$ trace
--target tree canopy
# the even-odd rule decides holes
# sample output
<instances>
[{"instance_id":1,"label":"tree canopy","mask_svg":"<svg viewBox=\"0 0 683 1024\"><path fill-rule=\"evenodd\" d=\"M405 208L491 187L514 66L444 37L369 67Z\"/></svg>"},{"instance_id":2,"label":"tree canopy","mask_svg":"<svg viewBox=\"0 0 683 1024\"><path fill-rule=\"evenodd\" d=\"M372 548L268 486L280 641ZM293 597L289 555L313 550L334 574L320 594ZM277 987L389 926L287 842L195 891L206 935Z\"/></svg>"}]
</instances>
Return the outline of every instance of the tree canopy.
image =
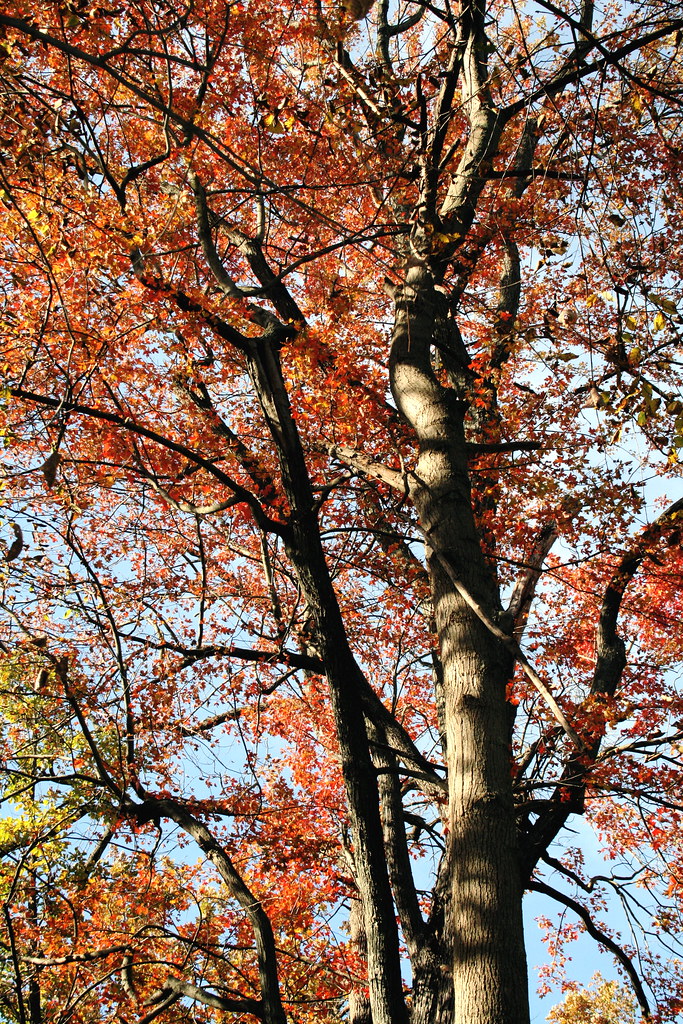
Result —
<instances>
[{"instance_id":1,"label":"tree canopy","mask_svg":"<svg viewBox=\"0 0 683 1024\"><path fill-rule=\"evenodd\" d=\"M578 1024L583 1021L587 1024L623 1024L637 1021L636 1011L632 994L625 988L614 982L607 982L597 973L587 988L568 991L562 1003L554 1007L550 1012L547 1019L553 1024Z\"/></svg>"},{"instance_id":2,"label":"tree canopy","mask_svg":"<svg viewBox=\"0 0 683 1024\"><path fill-rule=\"evenodd\" d=\"M669 1021L683 1009L682 739L683 175L683 10L679 2L463 0L300 0L17 0L0 8L0 262L3 474L2 487L0 799L0 1020L23 1023L261 1021L265 1024L525 1024L529 1017L521 902L528 891L547 897L548 975L561 970L571 940L584 931L614 958L642 1013Z\"/></svg>"}]
</instances>

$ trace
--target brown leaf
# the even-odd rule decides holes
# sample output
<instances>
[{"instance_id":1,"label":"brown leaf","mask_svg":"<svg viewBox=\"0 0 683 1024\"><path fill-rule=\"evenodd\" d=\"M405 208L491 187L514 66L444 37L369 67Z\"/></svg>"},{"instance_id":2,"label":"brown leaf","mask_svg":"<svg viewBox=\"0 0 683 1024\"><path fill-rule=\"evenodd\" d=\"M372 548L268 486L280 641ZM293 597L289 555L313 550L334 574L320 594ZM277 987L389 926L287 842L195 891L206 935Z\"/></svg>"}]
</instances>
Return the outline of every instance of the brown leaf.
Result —
<instances>
[{"instance_id":1,"label":"brown leaf","mask_svg":"<svg viewBox=\"0 0 683 1024\"><path fill-rule=\"evenodd\" d=\"M17 558L23 549L24 545L23 534L21 529L17 524L13 523L11 524L15 537L15 539L7 551L6 556L6 561L10 562Z\"/></svg>"},{"instance_id":2,"label":"brown leaf","mask_svg":"<svg viewBox=\"0 0 683 1024\"><path fill-rule=\"evenodd\" d=\"M582 408L599 408L607 406L610 400L610 396L608 392L601 392L594 384L590 389Z\"/></svg>"},{"instance_id":3,"label":"brown leaf","mask_svg":"<svg viewBox=\"0 0 683 1024\"><path fill-rule=\"evenodd\" d=\"M342 5L345 11L355 20L360 20L366 17L373 5L374 0L342 0Z\"/></svg>"},{"instance_id":4,"label":"brown leaf","mask_svg":"<svg viewBox=\"0 0 683 1024\"><path fill-rule=\"evenodd\" d=\"M57 471L61 458L58 450L54 450L45 461L40 468L40 469L49 488L54 485Z\"/></svg>"}]
</instances>

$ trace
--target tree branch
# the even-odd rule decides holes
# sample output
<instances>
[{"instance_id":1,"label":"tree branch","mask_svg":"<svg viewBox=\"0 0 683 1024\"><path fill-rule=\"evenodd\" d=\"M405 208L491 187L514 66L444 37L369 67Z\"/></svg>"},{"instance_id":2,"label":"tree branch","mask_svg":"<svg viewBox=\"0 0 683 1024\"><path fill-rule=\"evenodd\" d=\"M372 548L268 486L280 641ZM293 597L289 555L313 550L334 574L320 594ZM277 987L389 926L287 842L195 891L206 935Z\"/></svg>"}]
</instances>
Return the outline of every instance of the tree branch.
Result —
<instances>
[{"instance_id":1,"label":"tree branch","mask_svg":"<svg viewBox=\"0 0 683 1024\"><path fill-rule=\"evenodd\" d=\"M267 532L272 532L284 537L286 530L285 526L267 516L255 495L217 467L215 463L179 442L174 441L122 415L93 407L28 391L22 388L9 388L10 395L46 408L58 409L64 413L73 413L103 422L107 422L122 428L126 431L153 441L162 447L181 455L197 466L203 469L231 490L235 496L235 502L241 502L248 505L258 525Z\"/></svg>"},{"instance_id":2,"label":"tree branch","mask_svg":"<svg viewBox=\"0 0 683 1024\"><path fill-rule=\"evenodd\" d=\"M544 97L552 98L563 92L567 86L573 85L587 77L602 71L609 66L619 67L619 62L625 57L645 47L649 44L665 37L683 28L683 18L673 18L664 26L628 42L611 52L603 50L604 55L601 59L588 63L575 65L571 71L557 76L542 84L529 95L511 104L501 112L501 117L506 123ZM583 35L588 34L582 28ZM562 18L567 16L562 12ZM601 41L597 40L595 46Z\"/></svg>"},{"instance_id":3,"label":"tree branch","mask_svg":"<svg viewBox=\"0 0 683 1024\"><path fill-rule=\"evenodd\" d=\"M611 952L617 959L630 979L637 999L645 1018L650 1018L651 1010L641 982L631 959L618 944L600 929L595 924L589 911L580 903L544 882L537 880L532 880L529 884L529 889L551 897L576 913L582 921L589 935Z\"/></svg>"},{"instance_id":4,"label":"tree branch","mask_svg":"<svg viewBox=\"0 0 683 1024\"><path fill-rule=\"evenodd\" d=\"M403 495L407 494L408 488L405 475L397 470L392 469L384 464L363 454L356 449L343 445L334 444L328 447L328 452L332 457L356 470L364 475L381 482L385 483Z\"/></svg>"},{"instance_id":5,"label":"tree branch","mask_svg":"<svg viewBox=\"0 0 683 1024\"><path fill-rule=\"evenodd\" d=\"M515 638L502 630L493 620L463 585L449 561L439 552L435 552L437 559L460 595L486 627L501 643L520 665L525 674L539 692L566 734L579 751L585 750L585 745L571 725L547 685L531 666Z\"/></svg>"},{"instance_id":6,"label":"tree branch","mask_svg":"<svg viewBox=\"0 0 683 1024\"><path fill-rule=\"evenodd\" d=\"M625 644L617 632L617 621L626 588L630 584L645 558L654 551L667 529L678 530L683 522L683 498L674 503L643 531L629 552L622 556L604 594L597 631L597 658L591 692L613 695L618 687L626 663Z\"/></svg>"},{"instance_id":7,"label":"tree branch","mask_svg":"<svg viewBox=\"0 0 683 1024\"><path fill-rule=\"evenodd\" d=\"M219 996L195 985L169 976L162 987L156 990L149 996L144 1005L153 1005L166 1002L172 994L176 999L184 996L213 1008L228 1012L248 1013L264 1021L265 1018L262 1001L245 997L231 998Z\"/></svg>"},{"instance_id":8,"label":"tree branch","mask_svg":"<svg viewBox=\"0 0 683 1024\"><path fill-rule=\"evenodd\" d=\"M209 861L214 865L232 897L237 901L249 920L255 938L262 997L260 1017L268 1024L286 1024L286 1017L282 1004L279 985L277 955L271 923L260 902L249 889L226 851L204 825L182 805L169 799L148 799L139 804L127 800L123 806L124 811L140 821L149 821L163 816L171 819L193 838ZM167 986L158 996L163 1000L169 992L176 992L177 996L185 994Z\"/></svg>"},{"instance_id":9,"label":"tree branch","mask_svg":"<svg viewBox=\"0 0 683 1024\"><path fill-rule=\"evenodd\" d=\"M616 630L617 620L626 587L630 584L643 561L655 548L668 528L678 531L683 515L683 498L674 503L643 531L630 550L621 558L605 592L598 626L596 666L590 693L613 696L620 682L626 662L625 643ZM566 763L554 792L523 839L525 857L524 876L530 877L536 863L573 813L583 813L586 779L599 754L602 737L598 734L592 737L589 746L584 746L581 752L570 757Z\"/></svg>"},{"instance_id":10,"label":"tree branch","mask_svg":"<svg viewBox=\"0 0 683 1024\"><path fill-rule=\"evenodd\" d=\"M389 875L404 936L412 959L418 954L425 927L416 892L404 824L404 813L395 758L386 745L383 733L375 726L369 731L373 761L378 772L380 805Z\"/></svg>"},{"instance_id":11,"label":"tree branch","mask_svg":"<svg viewBox=\"0 0 683 1024\"><path fill-rule=\"evenodd\" d=\"M524 576L517 581L507 611L513 621L513 635L516 641L520 642L525 630L531 605L533 601L542 570L543 564L550 550L558 537L557 524L552 521L543 526L536 539L529 559L528 568Z\"/></svg>"}]
</instances>

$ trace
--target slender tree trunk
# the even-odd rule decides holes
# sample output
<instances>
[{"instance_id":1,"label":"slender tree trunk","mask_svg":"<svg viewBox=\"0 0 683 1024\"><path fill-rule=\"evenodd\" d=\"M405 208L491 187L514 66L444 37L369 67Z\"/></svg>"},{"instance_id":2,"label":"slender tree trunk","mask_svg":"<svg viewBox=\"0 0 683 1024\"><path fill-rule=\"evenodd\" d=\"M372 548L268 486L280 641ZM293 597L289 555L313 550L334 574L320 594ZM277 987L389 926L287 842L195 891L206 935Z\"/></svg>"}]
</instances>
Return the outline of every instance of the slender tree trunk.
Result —
<instances>
[{"instance_id":1,"label":"slender tree trunk","mask_svg":"<svg viewBox=\"0 0 683 1024\"><path fill-rule=\"evenodd\" d=\"M396 314L391 361L392 390L399 409L414 429L419 442L419 457L411 479L411 492L424 534L443 669L450 796L449 822L452 851L449 939L452 957L455 1024L525 1024L529 1020L526 965L521 910L522 897L509 756L509 713L505 688L511 672L510 659L462 596L462 589L494 619L501 613L495 577L482 553L473 517L464 436L465 403L455 392L440 385L431 369L430 350L435 324L435 294L429 268L417 264L409 268L405 286L395 293Z\"/></svg>"},{"instance_id":2,"label":"slender tree trunk","mask_svg":"<svg viewBox=\"0 0 683 1024\"><path fill-rule=\"evenodd\" d=\"M42 1003L39 968L35 966L29 969L28 994L28 1012L29 1024L42 1024L43 1017L42 1012ZM36 929L39 924L39 912L36 873L32 870L30 874L29 903L29 916L32 924ZM38 947L34 954L39 956L41 952ZM32 795L35 799L35 787L32 787ZM36 750L37 744L33 744Z\"/></svg>"},{"instance_id":3,"label":"slender tree trunk","mask_svg":"<svg viewBox=\"0 0 683 1024\"><path fill-rule=\"evenodd\" d=\"M355 877L363 908L367 947L368 987L373 1024L408 1024L408 1014L403 993L398 930L385 855L376 772L371 759L358 678L360 670L351 651L320 538L317 513L303 451L286 392L276 347L262 341L250 356L250 371L266 421L277 447L284 486L291 506L286 546L307 604L315 620L317 640L327 679L338 744L354 848Z\"/></svg>"},{"instance_id":4,"label":"slender tree trunk","mask_svg":"<svg viewBox=\"0 0 683 1024\"><path fill-rule=\"evenodd\" d=\"M419 955L413 961L413 991L411 1024L452 1024L454 1017L454 1009L452 975L452 956L449 946L449 938L452 930L450 920L451 888L451 848L449 842L443 855L434 889L432 907L425 931L425 940Z\"/></svg>"},{"instance_id":5,"label":"slender tree trunk","mask_svg":"<svg viewBox=\"0 0 683 1024\"><path fill-rule=\"evenodd\" d=\"M362 903L357 899L352 899L349 918L349 926L351 945L355 952L364 960L367 956L367 940ZM355 985L349 993L349 1024L372 1024L372 1016L367 985Z\"/></svg>"}]
</instances>

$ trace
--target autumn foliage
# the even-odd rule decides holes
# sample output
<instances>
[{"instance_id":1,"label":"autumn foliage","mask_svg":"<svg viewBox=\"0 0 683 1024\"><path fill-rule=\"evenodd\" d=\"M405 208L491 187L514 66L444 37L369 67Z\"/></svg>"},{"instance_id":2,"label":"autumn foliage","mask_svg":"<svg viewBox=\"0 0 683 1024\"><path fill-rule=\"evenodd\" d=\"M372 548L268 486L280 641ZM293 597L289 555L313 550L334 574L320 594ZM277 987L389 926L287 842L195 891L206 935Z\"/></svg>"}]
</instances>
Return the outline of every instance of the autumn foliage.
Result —
<instances>
[{"instance_id":1,"label":"autumn foliage","mask_svg":"<svg viewBox=\"0 0 683 1024\"><path fill-rule=\"evenodd\" d=\"M682 534L683 360L683 11L674 3L483 3L180 0L18 1L0 12L0 230L2 501L0 724L0 1021L26 1023L243 1021L371 1024L523 1024L528 1018L521 911L525 891L547 895L548 959L541 982L561 980L573 937L586 931L616 963L641 1010L669 1021L682 1010L683 846ZM583 1021L584 1003L555 1018Z\"/></svg>"}]
</instances>

